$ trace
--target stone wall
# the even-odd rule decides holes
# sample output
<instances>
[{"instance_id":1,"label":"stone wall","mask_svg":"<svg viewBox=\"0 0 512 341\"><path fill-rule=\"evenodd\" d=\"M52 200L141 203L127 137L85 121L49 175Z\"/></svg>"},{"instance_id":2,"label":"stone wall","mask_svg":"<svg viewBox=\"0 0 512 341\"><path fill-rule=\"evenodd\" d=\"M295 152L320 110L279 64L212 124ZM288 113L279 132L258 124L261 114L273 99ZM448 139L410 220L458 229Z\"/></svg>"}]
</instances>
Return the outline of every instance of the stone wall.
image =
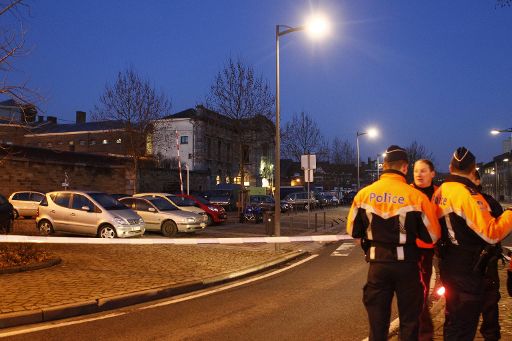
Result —
<instances>
[{"instance_id":1,"label":"stone wall","mask_svg":"<svg viewBox=\"0 0 512 341\"><path fill-rule=\"evenodd\" d=\"M179 173L176 169L153 168L142 168L139 172L139 188L140 192L161 192L178 193L180 190L180 184ZM200 192L208 189L208 177L206 172L194 171L189 173L189 180L190 192ZM182 172L183 189L186 194L187 188L187 172L183 169Z\"/></svg>"}]
</instances>

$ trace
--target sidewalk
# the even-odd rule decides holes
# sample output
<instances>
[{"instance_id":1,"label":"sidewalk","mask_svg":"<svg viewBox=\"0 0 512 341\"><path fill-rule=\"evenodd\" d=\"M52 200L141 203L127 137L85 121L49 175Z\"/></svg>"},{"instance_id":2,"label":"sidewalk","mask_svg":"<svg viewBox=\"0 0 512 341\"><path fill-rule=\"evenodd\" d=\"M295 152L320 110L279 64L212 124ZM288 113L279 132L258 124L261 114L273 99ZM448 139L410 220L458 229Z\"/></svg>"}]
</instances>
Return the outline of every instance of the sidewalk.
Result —
<instances>
[{"instance_id":1,"label":"sidewalk","mask_svg":"<svg viewBox=\"0 0 512 341\"><path fill-rule=\"evenodd\" d=\"M61 263L47 268L31 271L8 274L0 274L0 288L2 288L2 298L0 302L0 328L41 322L107 310L184 293L201 289L271 268L307 254L326 244L310 242L282 244L279 251L275 251L275 244L214 245L68 245L55 244L37 245L61 258ZM263 224L256 225L251 233L250 225L245 223L237 233L222 232L222 227L210 233L232 237L262 235ZM293 231L295 235L324 234L334 234L339 232L339 226L316 231L302 229ZM290 233L284 229L283 235ZM202 237L200 232L194 237Z\"/></svg>"}]
</instances>

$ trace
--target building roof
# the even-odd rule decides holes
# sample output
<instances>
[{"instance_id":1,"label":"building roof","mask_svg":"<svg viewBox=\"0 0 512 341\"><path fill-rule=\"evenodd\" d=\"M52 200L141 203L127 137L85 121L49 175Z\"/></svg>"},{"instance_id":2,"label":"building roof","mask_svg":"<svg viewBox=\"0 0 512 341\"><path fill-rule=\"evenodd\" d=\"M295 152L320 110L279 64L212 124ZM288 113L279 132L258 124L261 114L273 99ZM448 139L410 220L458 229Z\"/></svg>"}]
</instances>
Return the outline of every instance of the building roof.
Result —
<instances>
[{"instance_id":1,"label":"building roof","mask_svg":"<svg viewBox=\"0 0 512 341\"><path fill-rule=\"evenodd\" d=\"M54 124L47 121L43 124L33 129L33 135L49 134L58 134L76 132L91 132L106 131L119 130L124 128L124 122L120 120L114 120L110 121L98 121L82 123L74 124Z\"/></svg>"},{"instance_id":2,"label":"building roof","mask_svg":"<svg viewBox=\"0 0 512 341\"><path fill-rule=\"evenodd\" d=\"M195 119L211 119L232 120L226 116L206 108L202 105L198 105L194 108L190 108L182 111L175 114L166 116L161 119L165 119L188 118Z\"/></svg>"}]
</instances>

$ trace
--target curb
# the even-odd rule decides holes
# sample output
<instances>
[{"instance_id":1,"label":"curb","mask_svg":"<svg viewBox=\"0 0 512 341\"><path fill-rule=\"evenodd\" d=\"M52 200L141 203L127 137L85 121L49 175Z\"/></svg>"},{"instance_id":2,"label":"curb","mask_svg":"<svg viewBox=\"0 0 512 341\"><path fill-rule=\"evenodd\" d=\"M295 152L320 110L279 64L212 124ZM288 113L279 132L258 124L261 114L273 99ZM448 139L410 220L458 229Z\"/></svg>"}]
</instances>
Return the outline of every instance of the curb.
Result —
<instances>
[{"instance_id":1,"label":"curb","mask_svg":"<svg viewBox=\"0 0 512 341\"><path fill-rule=\"evenodd\" d=\"M36 310L15 312L0 315L0 329L28 324L40 323L49 321L110 310L154 300L170 297L203 289L252 275L302 257L309 253L305 251L293 251L270 260L266 262L251 266L237 271L200 280L165 286L124 294L108 297L102 297L86 301L44 308Z\"/></svg>"},{"instance_id":2,"label":"curb","mask_svg":"<svg viewBox=\"0 0 512 341\"><path fill-rule=\"evenodd\" d=\"M22 272L40 269L45 268L47 268L61 263L61 259L57 257L58 258L52 258L47 261L39 263L32 263L27 265L19 266L15 266L7 268L0 269L0 274L6 274Z\"/></svg>"}]
</instances>

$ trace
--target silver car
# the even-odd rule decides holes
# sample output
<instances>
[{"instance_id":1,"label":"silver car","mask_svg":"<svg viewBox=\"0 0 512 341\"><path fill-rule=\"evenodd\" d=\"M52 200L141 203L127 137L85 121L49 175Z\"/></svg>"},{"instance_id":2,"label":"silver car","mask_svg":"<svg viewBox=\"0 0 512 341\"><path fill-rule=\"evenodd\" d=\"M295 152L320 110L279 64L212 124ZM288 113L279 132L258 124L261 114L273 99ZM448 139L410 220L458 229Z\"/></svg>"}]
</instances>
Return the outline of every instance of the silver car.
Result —
<instances>
[{"instance_id":1,"label":"silver car","mask_svg":"<svg viewBox=\"0 0 512 341\"><path fill-rule=\"evenodd\" d=\"M142 197L148 199L155 198L159 198L164 199L181 211L185 211L194 213L200 215L202 222L208 223L208 216L205 211L198 207L195 202L187 198L179 197L175 195L167 193L139 193L132 196L135 197Z\"/></svg>"},{"instance_id":2,"label":"silver car","mask_svg":"<svg viewBox=\"0 0 512 341\"><path fill-rule=\"evenodd\" d=\"M20 191L12 193L9 198L9 202L13 205L13 214L15 219L21 216L25 218L30 218L36 215L39 204L44 198L44 194L39 192L31 191Z\"/></svg>"},{"instance_id":3,"label":"silver car","mask_svg":"<svg viewBox=\"0 0 512 341\"><path fill-rule=\"evenodd\" d=\"M166 199L159 197L127 197L119 199L119 201L137 212L144 220L148 231L159 231L165 236L171 237L177 234L177 232L192 232L203 229L207 225L202 216L194 213L180 210L173 205Z\"/></svg>"},{"instance_id":4,"label":"silver car","mask_svg":"<svg viewBox=\"0 0 512 341\"><path fill-rule=\"evenodd\" d=\"M48 193L39 205L36 221L36 225L40 232L47 235L57 231L85 235L91 235L103 238L112 238L119 237L121 238L142 236L145 230L145 225L143 219L132 210L110 196L102 192L84 191L57 191Z\"/></svg>"}]
</instances>

